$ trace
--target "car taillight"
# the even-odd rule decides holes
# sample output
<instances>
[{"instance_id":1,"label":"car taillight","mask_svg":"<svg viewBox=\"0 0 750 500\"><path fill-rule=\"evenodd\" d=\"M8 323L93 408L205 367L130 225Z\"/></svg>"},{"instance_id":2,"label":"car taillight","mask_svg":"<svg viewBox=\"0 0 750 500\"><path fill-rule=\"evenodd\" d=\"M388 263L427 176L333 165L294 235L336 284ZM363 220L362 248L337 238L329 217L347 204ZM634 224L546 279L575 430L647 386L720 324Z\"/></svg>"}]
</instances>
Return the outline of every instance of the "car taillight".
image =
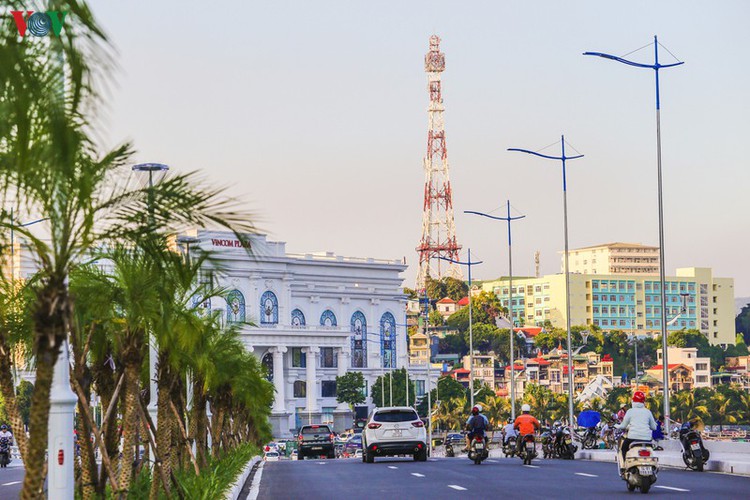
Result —
<instances>
[{"instance_id":1,"label":"car taillight","mask_svg":"<svg viewBox=\"0 0 750 500\"><path fill-rule=\"evenodd\" d=\"M414 421L416 422L412 422L412 425L419 428L424 427L424 423L421 421Z\"/></svg>"},{"instance_id":2,"label":"car taillight","mask_svg":"<svg viewBox=\"0 0 750 500\"><path fill-rule=\"evenodd\" d=\"M329 436L332 442L335 438L335 436L332 432Z\"/></svg>"},{"instance_id":3,"label":"car taillight","mask_svg":"<svg viewBox=\"0 0 750 500\"><path fill-rule=\"evenodd\" d=\"M381 427L382 425L378 423L370 423L369 425L368 423L368 428L371 429L377 429Z\"/></svg>"},{"instance_id":4,"label":"car taillight","mask_svg":"<svg viewBox=\"0 0 750 500\"><path fill-rule=\"evenodd\" d=\"M301 442L303 441L303 436L301 435L298 436L298 441Z\"/></svg>"},{"instance_id":5,"label":"car taillight","mask_svg":"<svg viewBox=\"0 0 750 500\"><path fill-rule=\"evenodd\" d=\"M642 457L647 457L651 456L651 452L649 450L641 449L640 451L639 449L638 455Z\"/></svg>"}]
</instances>

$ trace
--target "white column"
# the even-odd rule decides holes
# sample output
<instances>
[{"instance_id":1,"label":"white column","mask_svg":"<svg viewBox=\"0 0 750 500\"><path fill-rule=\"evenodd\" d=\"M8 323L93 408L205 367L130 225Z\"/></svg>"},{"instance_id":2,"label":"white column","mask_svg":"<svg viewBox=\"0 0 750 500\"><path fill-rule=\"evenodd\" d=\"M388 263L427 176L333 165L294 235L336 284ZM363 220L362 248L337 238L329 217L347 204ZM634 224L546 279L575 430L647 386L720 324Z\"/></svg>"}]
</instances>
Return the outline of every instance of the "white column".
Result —
<instances>
[{"instance_id":1,"label":"white column","mask_svg":"<svg viewBox=\"0 0 750 500\"><path fill-rule=\"evenodd\" d=\"M307 405L307 412L318 412L317 397L317 379L316 370L318 362L319 347L308 347L302 349L306 354L306 383Z\"/></svg>"},{"instance_id":2,"label":"white column","mask_svg":"<svg viewBox=\"0 0 750 500\"><path fill-rule=\"evenodd\" d=\"M337 357L337 375L342 376L347 373L347 369L350 365L350 354L345 348L341 347L342 348L338 348ZM337 404L337 410L349 410L348 403L342 402Z\"/></svg>"},{"instance_id":3,"label":"white column","mask_svg":"<svg viewBox=\"0 0 750 500\"><path fill-rule=\"evenodd\" d=\"M274 413L286 413L285 389L283 359L283 354L287 352L287 348L282 346L278 346L271 349L273 357L273 381L276 392L276 397L274 403Z\"/></svg>"},{"instance_id":4,"label":"white column","mask_svg":"<svg viewBox=\"0 0 750 500\"><path fill-rule=\"evenodd\" d=\"M48 455L47 459L48 475L47 497L51 499L74 499L74 468L75 456L73 431L74 427L74 415L77 398L70 385L70 362L67 339L65 340L54 367L53 377L50 394L50 408L48 424Z\"/></svg>"}]
</instances>

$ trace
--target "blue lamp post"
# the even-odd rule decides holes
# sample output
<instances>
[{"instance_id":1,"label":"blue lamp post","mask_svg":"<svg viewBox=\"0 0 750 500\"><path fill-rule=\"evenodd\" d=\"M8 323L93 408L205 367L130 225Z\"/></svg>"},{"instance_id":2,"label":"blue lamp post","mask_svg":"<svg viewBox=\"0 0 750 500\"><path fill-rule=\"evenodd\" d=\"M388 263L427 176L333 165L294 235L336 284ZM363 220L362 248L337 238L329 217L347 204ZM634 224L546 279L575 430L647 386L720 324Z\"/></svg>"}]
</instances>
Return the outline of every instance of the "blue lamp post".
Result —
<instances>
[{"instance_id":1,"label":"blue lamp post","mask_svg":"<svg viewBox=\"0 0 750 500\"><path fill-rule=\"evenodd\" d=\"M613 55L600 52L584 52L583 55L596 56L616 61L631 66L654 70L655 80L656 126L657 154L658 211L659 233L660 273L660 293L662 312L666 309L664 232L663 223L663 195L660 122L660 100L659 69L674 67L685 63L681 61L669 64L659 64L658 38L654 35L654 64L648 64L635 62ZM667 327L666 313L663 313L660 322L662 338L663 364L663 407L665 422L669 421L670 413L667 350Z\"/></svg>"},{"instance_id":2,"label":"blue lamp post","mask_svg":"<svg viewBox=\"0 0 750 500\"><path fill-rule=\"evenodd\" d=\"M469 380L470 386L470 402L472 408L474 405L474 383L473 362L474 358L473 341L472 318L472 309L471 286L472 282L471 273L471 267L482 263L482 261L471 261L471 250L468 248L468 260L463 262L440 256L437 258L459 265L466 265L468 268L468 286L469 290L468 295L469 318L470 348L470 376Z\"/></svg>"},{"instance_id":3,"label":"blue lamp post","mask_svg":"<svg viewBox=\"0 0 750 500\"><path fill-rule=\"evenodd\" d=\"M566 161L583 157L584 155L566 156L565 151L565 141L564 134L561 138L561 156L552 156L543 154L529 150L516 148L509 148L508 151L522 152L548 159L561 161L562 165L562 177L564 216L564 256L566 299L566 314L567 342L569 399L568 403L569 411L569 425L574 425L574 413L573 409L574 393L574 380L572 364L571 321L569 261L568 231L567 198Z\"/></svg>"},{"instance_id":4,"label":"blue lamp post","mask_svg":"<svg viewBox=\"0 0 750 500\"><path fill-rule=\"evenodd\" d=\"M513 309L513 282L512 259L512 248L511 223L516 220L523 219L525 215L514 217L511 216L509 199L507 202L507 217L499 217L476 211L464 211L464 213L472 214L481 216L496 220L507 221L508 249L509 283L509 314L511 323L510 336L510 361L511 371L510 382L511 388L510 392L511 396L511 417L515 422L515 372L514 368L515 364L514 353L514 340L515 334L514 329L515 323Z\"/></svg>"}]
</instances>

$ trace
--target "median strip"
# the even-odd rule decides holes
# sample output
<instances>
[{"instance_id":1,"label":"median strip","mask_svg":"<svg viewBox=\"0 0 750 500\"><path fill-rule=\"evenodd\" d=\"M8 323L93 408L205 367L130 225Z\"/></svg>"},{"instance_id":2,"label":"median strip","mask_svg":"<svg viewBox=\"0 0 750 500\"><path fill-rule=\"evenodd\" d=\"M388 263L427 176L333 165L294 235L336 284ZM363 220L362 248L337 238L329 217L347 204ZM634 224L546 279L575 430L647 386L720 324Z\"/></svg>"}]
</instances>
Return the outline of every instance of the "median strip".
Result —
<instances>
[{"instance_id":1,"label":"median strip","mask_svg":"<svg viewBox=\"0 0 750 500\"><path fill-rule=\"evenodd\" d=\"M453 489L456 490L461 491L465 491L466 489L466 488L456 485L448 485L448 487Z\"/></svg>"},{"instance_id":2,"label":"median strip","mask_svg":"<svg viewBox=\"0 0 750 500\"><path fill-rule=\"evenodd\" d=\"M668 490L680 492L688 492L691 490L680 488L667 486L657 485L656 484L655 488L665 489Z\"/></svg>"},{"instance_id":3,"label":"median strip","mask_svg":"<svg viewBox=\"0 0 750 500\"><path fill-rule=\"evenodd\" d=\"M599 477L599 476L594 474L584 473L576 472L575 475L577 475L587 477Z\"/></svg>"}]
</instances>

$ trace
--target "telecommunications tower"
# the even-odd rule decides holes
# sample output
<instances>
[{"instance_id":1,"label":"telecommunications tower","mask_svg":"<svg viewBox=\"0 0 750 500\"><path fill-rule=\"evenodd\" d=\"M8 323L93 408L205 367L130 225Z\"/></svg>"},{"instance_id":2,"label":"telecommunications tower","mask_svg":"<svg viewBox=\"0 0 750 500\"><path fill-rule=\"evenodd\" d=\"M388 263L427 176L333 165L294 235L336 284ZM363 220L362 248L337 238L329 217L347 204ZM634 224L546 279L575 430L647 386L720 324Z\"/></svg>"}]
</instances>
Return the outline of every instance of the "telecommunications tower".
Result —
<instances>
[{"instance_id":1,"label":"telecommunications tower","mask_svg":"<svg viewBox=\"0 0 750 500\"><path fill-rule=\"evenodd\" d=\"M447 275L461 280L462 274L459 266L453 263L446 264L437 257L446 257L458 262L460 246L456 240L451 187L449 177L449 169L444 124L444 107L442 98L440 74L445 70L445 56L439 49L440 38L434 34L429 40L429 51L425 57L425 70L428 75L428 90L430 99L428 113L429 118L427 148L424 160L425 179L423 213L422 236L417 250L419 254L419 270L417 278L417 290L422 289L425 285L427 276L437 279Z\"/></svg>"}]
</instances>

